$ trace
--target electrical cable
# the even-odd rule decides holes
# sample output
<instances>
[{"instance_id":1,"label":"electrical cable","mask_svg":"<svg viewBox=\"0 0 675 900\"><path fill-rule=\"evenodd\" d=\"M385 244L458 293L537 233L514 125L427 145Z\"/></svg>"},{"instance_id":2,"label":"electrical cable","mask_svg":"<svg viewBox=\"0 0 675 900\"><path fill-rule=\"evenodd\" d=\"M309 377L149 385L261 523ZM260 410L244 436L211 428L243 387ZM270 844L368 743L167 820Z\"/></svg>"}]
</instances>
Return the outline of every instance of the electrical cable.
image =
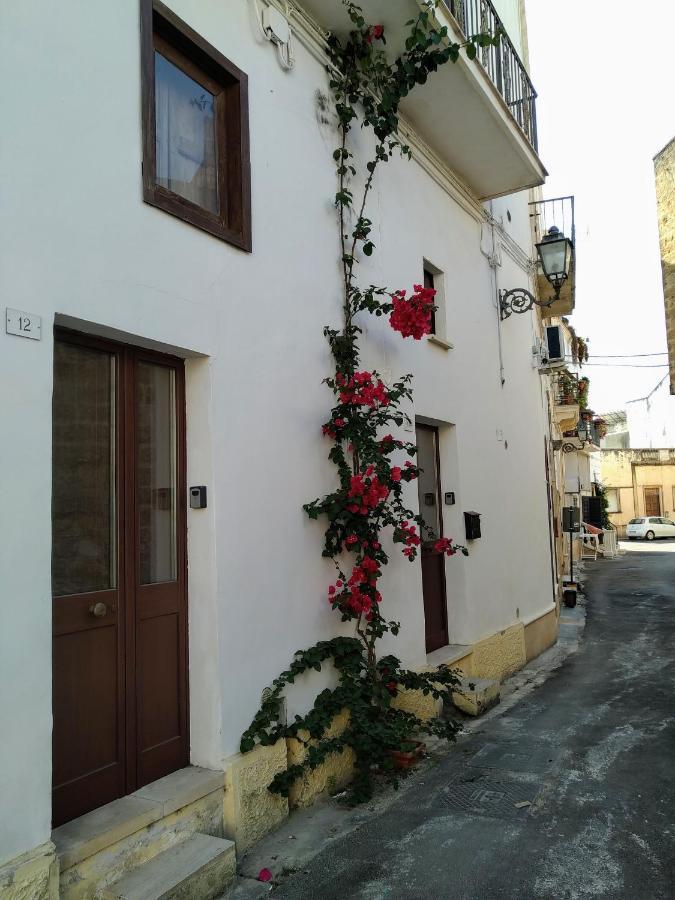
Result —
<instances>
[{"instance_id":1,"label":"electrical cable","mask_svg":"<svg viewBox=\"0 0 675 900\"><path fill-rule=\"evenodd\" d=\"M641 357L664 356L668 355L667 351L661 351L663 352L647 353L621 354L598 354L600 353L589 354L589 359L596 358L636 358Z\"/></svg>"},{"instance_id":2,"label":"electrical cable","mask_svg":"<svg viewBox=\"0 0 675 900\"><path fill-rule=\"evenodd\" d=\"M608 367L646 368L668 368L670 364L666 363L647 364L613 363L604 363L584 362L583 367L591 366Z\"/></svg>"}]
</instances>

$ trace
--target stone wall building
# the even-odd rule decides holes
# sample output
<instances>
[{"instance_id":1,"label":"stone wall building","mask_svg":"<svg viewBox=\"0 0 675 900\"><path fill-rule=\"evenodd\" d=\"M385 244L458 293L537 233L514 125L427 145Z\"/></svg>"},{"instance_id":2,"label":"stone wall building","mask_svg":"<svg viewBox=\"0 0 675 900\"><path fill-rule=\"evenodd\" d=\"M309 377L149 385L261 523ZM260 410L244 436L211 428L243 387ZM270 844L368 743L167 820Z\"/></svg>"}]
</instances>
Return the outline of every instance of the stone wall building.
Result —
<instances>
[{"instance_id":1,"label":"stone wall building","mask_svg":"<svg viewBox=\"0 0 675 900\"><path fill-rule=\"evenodd\" d=\"M620 537L625 537L626 526L631 519L638 516L659 516L671 519L675 513L675 451L671 449L603 449L600 455L601 477L608 501L608 514Z\"/></svg>"},{"instance_id":2,"label":"stone wall building","mask_svg":"<svg viewBox=\"0 0 675 900\"><path fill-rule=\"evenodd\" d=\"M655 177L663 284L667 336L670 367L670 392L675 395L675 137L654 158Z\"/></svg>"}]
</instances>

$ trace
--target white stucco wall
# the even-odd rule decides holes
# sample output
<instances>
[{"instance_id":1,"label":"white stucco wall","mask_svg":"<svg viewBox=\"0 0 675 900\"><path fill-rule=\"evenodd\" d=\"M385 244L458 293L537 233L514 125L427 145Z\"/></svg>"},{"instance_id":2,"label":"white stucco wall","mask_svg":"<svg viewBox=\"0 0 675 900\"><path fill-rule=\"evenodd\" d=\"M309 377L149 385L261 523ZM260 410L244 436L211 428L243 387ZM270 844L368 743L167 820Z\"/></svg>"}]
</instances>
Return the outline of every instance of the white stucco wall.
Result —
<instances>
[{"instance_id":1,"label":"white stucco wall","mask_svg":"<svg viewBox=\"0 0 675 900\"><path fill-rule=\"evenodd\" d=\"M41 343L0 334L0 401L2 411L0 537L3 627L0 631L0 797L0 862L48 839L50 831L51 711L51 629L50 554L52 327L56 321L182 353L187 363L188 482L209 485L209 509L188 513L192 761L214 767L235 750L265 687L288 663L294 650L344 629L324 599L332 570L319 556L324 524L308 521L301 504L332 489L334 473L320 429L332 397L321 381L331 368L322 326L341 321L331 128L317 121L316 91L326 87L323 66L297 41L295 71L283 74L271 46L259 42L246 0L171 0L170 7L249 75L254 253L245 254L142 202L138 4L131 0L106 5L78 2L59 6L43 1L7 7L0 39L0 95L5 127L0 153L6 223L0 248L3 303L43 316ZM394 161L379 173L373 200L377 254L361 267L363 279L409 289L421 276L424 257L446 273L448 352L428 342L403 342L383 321L364 322L363 362L387 376L415 372L415 414L441 424L442 488L456 491L457 504L444 508L445 532L463 542L463 510L481 512L483 537L471 545L471 556L447 561L450 641L467 644L551 606L551 585L544 461L544 418L540 377L531 364L534 319L525 314L499 324L492 270L480 249L489 250L492 235L417 164ZM397 554L382 583L389 615L404 625L391 647L411 666L426 662L420 569ZM530 254L527 192L495 202L493 215ZM502 247L496 287L528 286L527 271ZM295 709L309 701L317 682L311 681L291 701ZM410 506L417 507L416 485L410 486Z\"/></svg>"}]
</instances>

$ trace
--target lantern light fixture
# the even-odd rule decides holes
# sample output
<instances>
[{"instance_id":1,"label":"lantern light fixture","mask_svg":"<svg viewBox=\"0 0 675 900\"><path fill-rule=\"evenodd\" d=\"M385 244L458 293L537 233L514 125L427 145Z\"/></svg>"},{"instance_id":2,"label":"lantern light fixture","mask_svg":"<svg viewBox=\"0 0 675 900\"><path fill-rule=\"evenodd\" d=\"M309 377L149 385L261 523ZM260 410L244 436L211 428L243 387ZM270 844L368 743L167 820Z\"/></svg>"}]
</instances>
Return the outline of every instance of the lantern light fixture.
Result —
<instances>
[{"instance_id":1,"label":"lantern light fixture","mask_svg":"<svg viewBox=\"0 0 675 900\"><path fill-rule=\"evenodd\" d=\"M549 307L559 299L561 290L565 282L569 277L572 259L573 243L556 226L552 226L536 246L540 266L545 277L554 290L554 296L545 301L537 300L529 290L522 288L518 288L499 292L500 304L500 317L503 321L513 313L525 313L535 305L544 308Z\"/></svg>"}]
</instances>

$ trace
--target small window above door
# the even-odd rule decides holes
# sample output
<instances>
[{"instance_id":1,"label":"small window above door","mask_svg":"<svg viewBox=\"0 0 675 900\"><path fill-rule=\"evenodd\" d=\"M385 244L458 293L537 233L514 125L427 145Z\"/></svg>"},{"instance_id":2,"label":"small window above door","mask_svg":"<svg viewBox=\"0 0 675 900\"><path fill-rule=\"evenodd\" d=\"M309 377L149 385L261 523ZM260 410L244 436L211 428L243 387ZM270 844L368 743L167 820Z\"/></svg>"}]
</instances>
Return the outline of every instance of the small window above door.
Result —
<instances>
[{"instance_id":1,"label":"small window above door","mask_svg":"<svg viewBox=\"0 0 675 900\"><path fill-rule=\"evenodd\" d=\"M432 315L431 332L427 339L447 350L452 348L452 344L448 342L447 335L445 280L443 271L424 258L423 263L423 280L425 288L430 288L436 291L434 302L437 308Z\"/></svg>"},{"instance_id":2,"label":"small window above door","mask_svg":"<svg viewBox=\"0 0 675 900\"><path fill-rule=\"evenodd\" d=\"M244 250L251 251L249 138L248 130L247 76L158 0L142 0L143 183L145 201Z\"/></svg>"}]
</instances>

